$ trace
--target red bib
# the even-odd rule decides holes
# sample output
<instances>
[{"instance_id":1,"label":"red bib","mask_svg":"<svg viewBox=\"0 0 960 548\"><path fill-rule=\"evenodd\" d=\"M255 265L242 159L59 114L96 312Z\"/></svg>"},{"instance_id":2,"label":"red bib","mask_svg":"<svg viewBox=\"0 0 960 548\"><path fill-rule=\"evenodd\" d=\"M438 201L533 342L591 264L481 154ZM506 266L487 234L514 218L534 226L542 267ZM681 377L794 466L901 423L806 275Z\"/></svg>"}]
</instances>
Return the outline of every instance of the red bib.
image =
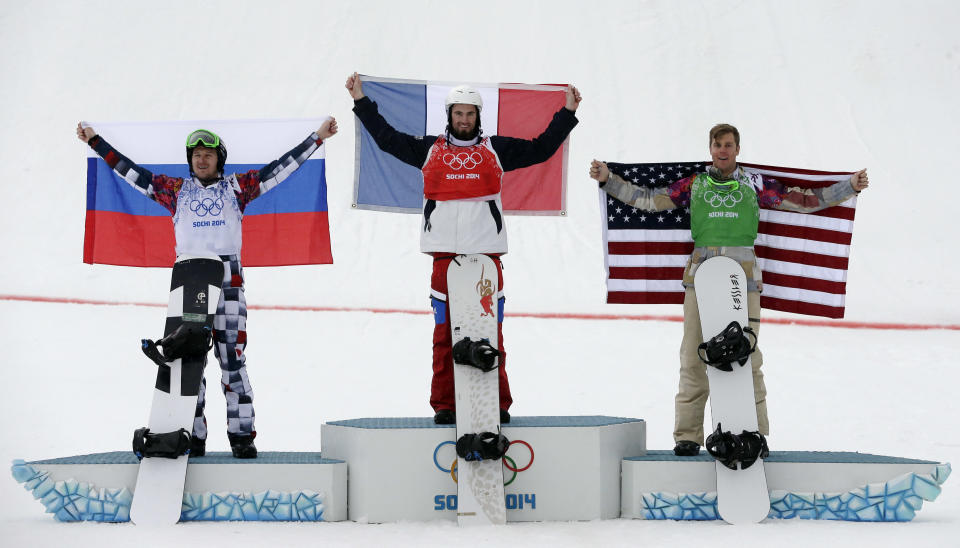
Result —
<instances>
[{"instance_id":1,"label":"red bib","mask_svg":"<svg viewBox=\"0 0 960 548\"><path fill-rule=\"evenodd\" d=\"M424 182L424 194L426 198L441 201L472 198L500 193L503 171L495 154L489 144L489 138L485 138L475 145L464 147L447 144L445 136L440 136L432 148L427 161L422 170Z\"/></svg>"}]
</instances>

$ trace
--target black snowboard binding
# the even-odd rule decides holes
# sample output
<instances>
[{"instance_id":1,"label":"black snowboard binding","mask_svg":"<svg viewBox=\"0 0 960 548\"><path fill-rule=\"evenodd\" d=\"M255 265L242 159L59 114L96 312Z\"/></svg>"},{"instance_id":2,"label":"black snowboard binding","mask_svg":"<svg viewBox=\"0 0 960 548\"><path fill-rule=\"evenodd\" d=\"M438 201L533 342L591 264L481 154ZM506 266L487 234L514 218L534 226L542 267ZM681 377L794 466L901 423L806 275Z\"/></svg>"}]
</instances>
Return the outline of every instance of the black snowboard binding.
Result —
<instances>
[{"instance_id":1,"label":"black snowboard binding","mask_svg":"<svg viewBox=\"0 0 960 548\"><path fill-rule=\"evenodd\" d=\"M702 361L722 371L729 372L733 370L732 365L735 360L740 366L744 365L752 352L756 349L757 337L751 327L742 328L737 321L732 321L722 332L698 346L698 354ZM747 335L753 338L752 342L748 339Z\"/></svg>"},{"instance_id":2,"label":"black snowboard binding","mask_svg":"<svg viewBox=\"0 0 960 548\"><path fill-rule=\"evenodd\" d=\"M715 458L728 468L732 470L737 470L737 463L741 464L739 469L745 470L754 464L758 458L765 458L770 454L765 437L758 432L743 431L739 436L728 431L723 432L719 422L717 428L706 440L706 448L709 454Z\"/></svg>"},{"instance_id":3,"label":"black snowboard binding","mask_svg":"<svg viewBox=\"0 0 960 548\"><path fill-rule=\"evenodd\" d=\"M453 358L456 363L473 366L484 372L488 372L496 368L495 362L500 353L497 349L491 346L489 339L484 338L477 341L471 341L470 337L465 337L453 346Z\"/></svg>"},{"instance_id":4,"label":"black snowboard binding","mask_svg":"<svg viewBox=\"0 0 960 548\"><path fill-rule=\"evenodd\" d=\"M147 427L135 430L132 444L135 455L141 460L145 457L158 457L174 459L188 453L191 447L191 433L182 427L177 431L159 434L153 433Z\"/></svg>"},{"instance_id":5,"label":"black snowboard binding","mask_svg":"<svg viewBox=\"0 0 960 548\"><path fill-rule=\"evenodd\" d=\"M153 341L146 339L141 339L141 348L145 355L159 366L167 366L171 362L179 358L204 356L212 347L212 332L206 325L184 323L171 333L161 340ZM158 350L158 346L162 346L162 352Z\"/></svg>"},{"instance_id":6,"label":"black snowboard binding","mask_svg":"<svg viewBox=\"0 0 960 548\"><path fill-rule=\"evenodd\" d=\"M457 455L467 461L493 460L502 458L506 453L511 442L503 435L490 432L484 432L479 434L466 434L460 437L456 443L456 449Z\"/></svg>"}]
</instances>

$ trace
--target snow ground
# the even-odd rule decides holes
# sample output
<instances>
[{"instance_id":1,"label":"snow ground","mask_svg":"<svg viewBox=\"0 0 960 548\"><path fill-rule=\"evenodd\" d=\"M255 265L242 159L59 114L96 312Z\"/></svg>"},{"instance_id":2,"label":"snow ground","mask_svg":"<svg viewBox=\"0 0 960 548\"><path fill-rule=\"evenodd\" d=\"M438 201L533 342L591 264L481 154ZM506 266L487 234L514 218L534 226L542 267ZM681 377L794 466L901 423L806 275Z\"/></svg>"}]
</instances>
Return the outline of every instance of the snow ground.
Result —
<instances>
[{"instance_id":1,"label":"snow ground","mask_svg":"<svg viewBox=\"0 0 960 548\"><path fill-rule=\"evenodd\" d=\"M960 463L960 443L956 439L956 349L960 347L960 331L915 331L858 330L772 325L762 326L773 433L769 441L774 450L849 450ZM30 460L127 448L131 429L144 422L155 369L141 356L136 340L160 326L162 309L150 307L47 304L0 301L0 333L19 335L3 342L11 366L0 388L0 413L24 419L3 422L0 463L21 457ZM0 482L0 526L6 538L54 546L67 534L78 545L120 546L131 541L162 544L183 540L200 545L223 545L239 539L265 543L310 541L331 545L440 546L453 536L467 546L487 539L495 544L575 546L672 545L676 542L738 541L750 546L774 541L783 546L834 545L845 541L881 545L948 546L957 543L960 492L949 479L939 500L925 504L913 522L902 524L773 521L736 533L721 524L670 523L618 520L571 523L511 524L503 530L464 532L447 523L277 525L273 524L190 524L147 538L132 525L58 524L11 478ZM320 422L368 416L427 416L430 355L423 339L430 331L431 317L360 312L311 312L251 311L250 374L257 392L258 446L264 450L315 451L320 445ZM649 449L670 448L679 323L614 320L556 320L513 318L506 333L515 415L607 415L646 418ZM223 396L209 395L210 450L227 450ZM24 326L42 325L49 316L72 327L48 342L46 334ZM599 354L591 345L613 336L623 340Z\"/></svg>"},{"instance_id":2,"label":"snow ground","mask_svg":"<svg viewBox=\"0 0 960 548\"><path fill-rule=\"evenodd\" d=\"M0 187L9 204L1 218L0 293L162 303L169 272L81 264L85 152L72 133L77 121L337 116L343 129L327 149L333 266L250 269L247 296L251 304L425 309L429 261L417 252L417 217L351 211L353 124L343 80L354 70L373 75L453 81L572 82L585 96L571 142L566 218L511 218L506 285L509 312L679 314L679 307L605 306L596 191L584 174L590 158L641 162L706 157L706 129L718 121L732 121L743 133L743 161L828 169L870 168L872 187L861 197L849 273L848 320L959 324L960 285L943 283L956 267L951 184L942 167L959 149L960 5L947 1L872 1L600 2L587 7L570 0L462 3L421 0L406 2L171 2L159 5L100 0L87 3L48 1L0 3L0 165L6 166ZM956 404L958 331L878 331L766 324L762 328L774 449L853 450L960 463ZM680 543L960 545L960 493L948 479L942 496L907 524L772 522L744 530L715 523L651 523L640 521L522 524L486 531L461 531L450 524L189 524L151 535L127 525L58 524L11 478L0 482L0 545L76 545L288 543L410 545L676 545ZM0 390L0 463L126 448L131 428L142 422L153 373L137 350L137 340L160 329L160 308L45 304L0 300L0 341L8 363ZM427 415L429 316L253 310L250 317L250 373L257 391L259 444L263 450L317 450L320 421L375 415ZM601 414L645 418L650 448L669 447L680 329L678 323L509 318L506 331L516 415ZM209 424L223 424L222 398L210 395ZM212 427L211 449L226 449L225 435ZM598 353L597 342L616 341Z\"/></svg>"}]
</instances>

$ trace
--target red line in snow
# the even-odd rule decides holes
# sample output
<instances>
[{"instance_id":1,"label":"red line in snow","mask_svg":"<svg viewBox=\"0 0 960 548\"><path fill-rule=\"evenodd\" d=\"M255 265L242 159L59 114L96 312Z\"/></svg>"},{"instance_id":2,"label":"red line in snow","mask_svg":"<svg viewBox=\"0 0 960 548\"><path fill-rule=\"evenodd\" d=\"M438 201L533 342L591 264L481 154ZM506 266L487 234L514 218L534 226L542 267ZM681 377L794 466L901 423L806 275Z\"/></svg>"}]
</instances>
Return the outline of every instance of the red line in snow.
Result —
<instances>
[{"instance_id":1,"label":"red line in snow","mask_svg":"<svg viewBox=\"0 0 960 548\"><path fill-rule=\"evenodd\" d=\"M794 325L820 327L831 327L851 329L914 330L926 330L939 329L960 331L960 324L922 324L844 321L832 320L773 318L763 318L762 323L769 324ZM663 321L680 322L683 318L679 315L651 315L541 312L511 312L507 316L547 319L614 320L649 321ZM256 310L269 310L315 312L365 312L386 314L430 315L432 310L361 307L334 307L291 305L252 305L247 307ZM51 303L114 306L131 306L166 307L163 303L134 302L18 295L0 295L0 300Z\"/></svg>"}]
</instances>

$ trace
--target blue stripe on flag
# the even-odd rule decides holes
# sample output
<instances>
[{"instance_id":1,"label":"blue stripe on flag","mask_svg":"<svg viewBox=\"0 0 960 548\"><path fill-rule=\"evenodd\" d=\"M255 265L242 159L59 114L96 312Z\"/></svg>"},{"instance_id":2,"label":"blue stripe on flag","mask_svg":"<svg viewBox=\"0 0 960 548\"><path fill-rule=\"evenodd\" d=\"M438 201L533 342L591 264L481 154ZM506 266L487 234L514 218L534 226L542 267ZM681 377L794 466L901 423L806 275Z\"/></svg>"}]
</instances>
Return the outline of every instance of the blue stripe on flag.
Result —
<instances>
[{"instance_id":1,"label":"blue stripe on flag","mask_svg":"<svg viewBox=\"0 0 960 548\"><path fill-rule=\"evenodd\" d=\"M267 193L251 202L245 211L245 215L312 212L327 211L325 168L325 159L311 159L303 165L287 179ZM145 216L171 216L166 209L143 195L120 177L100 158L88 158L87 210L116 212ZM185 164L139 164L155 174L162 174L174 177L186 177L190 175ZM227 164L224 169L228 173L244 173L250 170L263 168L263 164Z\"/></svg>"},{"instance_id":2,"label":"blue stripe on flag","mask_svg":"<svg viewBox=\"0 0 960 548\"><path fill-rule=\"evenodd\" d=\"M325 159L312 159L307 161L292 175L270 191L251 202L245 210L245 216L278 213L297 213L324 212L328 211L326 195ZM258 169L263 166L250 166L243 169ZM241 172L240 168L234 171Z\"/></svg>"},{"instance_id":3,"label":"blue stripe on flag","mask_svg":"<svg viewBox=\"0 0 960 548\"><path fill-rule=\"evenodd\" d=\"M412 208L419 209L423 202L423 181L419 167L410 166L382 151L358 120L360 131L360 145L358 203L378 206ZM410 84L371 82L363 82L364 93L377 103L381 115L398 131L416 136L423 136L426 131L426 86L421 84Z\"/></svg>"},{"instance_id":4,"label":"blue stripe on flag","mask_svg":"<svg viewBox=\"0 0 960 548\"><path fill-rule=\"evenodd\" d=\"M123 213L140 216L164 216L169 217L170 213L162 206L146 197L121 178L100 158L88 158L88 196L87 210L104 211ZM186 170L186 163L182 166ZM153 167L142 166L149 169Z\"/></svg>"}]
</instances>

